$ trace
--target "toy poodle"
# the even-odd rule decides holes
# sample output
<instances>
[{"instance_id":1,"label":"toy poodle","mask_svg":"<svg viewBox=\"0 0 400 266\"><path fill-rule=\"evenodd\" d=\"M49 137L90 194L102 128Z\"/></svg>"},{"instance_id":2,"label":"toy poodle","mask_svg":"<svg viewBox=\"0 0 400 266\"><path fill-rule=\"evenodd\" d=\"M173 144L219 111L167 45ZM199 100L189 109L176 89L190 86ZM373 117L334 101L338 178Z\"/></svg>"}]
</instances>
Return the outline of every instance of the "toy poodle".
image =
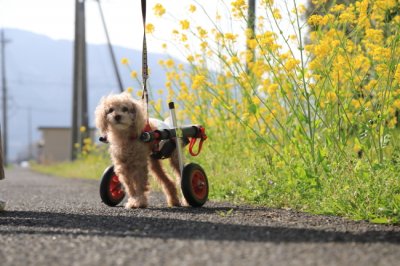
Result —
<instances>
[{"instance_id":1,"label":"toy poodle","mask_svg":"<svg viewBox=\"0 0 400 266\"><path fill-rule=\"evenodd\" d=\"M161 184L169 206L180 206L176 185L166 173L163 168L160 161L150 157L154 144L142 142L139 138L145 127L147 118L144 112L142 103L133 99L129 93L122 93L121 94L111 95L102 98L95 111L96 125L103 137L105 135L110 145L109 150L114 167L115 172L123 186L128 196L128 200L125 206L127 209L134 208L144 208L148 206L148 199L149 183L148 178L149 168ZM179 169L177 153L175 151L169 160L179 179L181 178ZM150 119L150 124L151 130L157 129Z\"/></svg>"}]
</instances>

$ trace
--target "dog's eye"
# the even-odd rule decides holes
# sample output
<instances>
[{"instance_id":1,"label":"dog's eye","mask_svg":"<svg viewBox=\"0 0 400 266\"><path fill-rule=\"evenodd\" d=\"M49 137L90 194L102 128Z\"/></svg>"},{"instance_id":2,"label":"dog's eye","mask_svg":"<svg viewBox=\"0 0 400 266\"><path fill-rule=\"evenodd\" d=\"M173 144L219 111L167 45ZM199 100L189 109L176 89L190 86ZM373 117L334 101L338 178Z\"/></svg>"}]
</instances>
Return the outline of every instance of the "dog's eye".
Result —
<instances>
[{"instance_id":1,"label":"dog's eye","mask_svg":"<svg viewBox=\"0 0 400 266\"><path fill-rule=\"evenodd\" d=\"M115 109L111 108L109 110L108 108L107 114L109 114L113 112L114 110Z\"/></svg>"},{"instance_id":2,"label":"dog's eye","mask_svg":"<svg viewBox=\"0 0 400 266\"><path fill-rule=\"evenodd\" d=\"M122 112L128 112L128 108L126 107L122 107Z\"/></svg>"}]
</instances>

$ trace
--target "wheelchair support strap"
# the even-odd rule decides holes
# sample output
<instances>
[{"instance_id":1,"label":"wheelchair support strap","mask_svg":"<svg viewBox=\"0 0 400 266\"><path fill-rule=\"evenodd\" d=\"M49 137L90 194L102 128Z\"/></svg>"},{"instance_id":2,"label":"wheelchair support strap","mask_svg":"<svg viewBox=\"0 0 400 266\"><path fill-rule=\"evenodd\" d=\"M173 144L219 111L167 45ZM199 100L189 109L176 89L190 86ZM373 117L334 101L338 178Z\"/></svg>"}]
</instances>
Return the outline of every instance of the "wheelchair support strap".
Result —
<instances>
[{"instance_id":1,"label":"wheelchair support strap","mask_svg":"<svg viewBox=\"0 0 400 266\"><path fill-rule=\"evenodd\" d=\"M198 136L196 137L191 138L189 145L189 152L192 156L196 156L199 155L202 149L203 142L207 139L207 137L205 133L205 128L201 127L200 126L200 131ZM196 143L198 138L200 138L200 140L197 152L194 152L193 149Z\"/></svg>"}]
</instances>

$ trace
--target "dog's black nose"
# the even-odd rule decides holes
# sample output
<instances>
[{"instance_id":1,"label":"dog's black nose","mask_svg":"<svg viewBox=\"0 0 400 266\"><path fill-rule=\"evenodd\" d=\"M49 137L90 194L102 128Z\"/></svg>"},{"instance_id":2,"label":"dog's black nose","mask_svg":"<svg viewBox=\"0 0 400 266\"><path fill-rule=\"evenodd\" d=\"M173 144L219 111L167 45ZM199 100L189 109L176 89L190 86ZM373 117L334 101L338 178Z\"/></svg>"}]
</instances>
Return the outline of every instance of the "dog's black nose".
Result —
<instances>
[{"instance_id":1,"label":"dog's black nose","mask_svg":"<svg viewBox=\"0 0 400 266\"><path fill-rule=\"evenodd\" d=\"M116 115L114 118L118 123L121 119L122 118L121 115Z\"/></svg>"}]
</instances>

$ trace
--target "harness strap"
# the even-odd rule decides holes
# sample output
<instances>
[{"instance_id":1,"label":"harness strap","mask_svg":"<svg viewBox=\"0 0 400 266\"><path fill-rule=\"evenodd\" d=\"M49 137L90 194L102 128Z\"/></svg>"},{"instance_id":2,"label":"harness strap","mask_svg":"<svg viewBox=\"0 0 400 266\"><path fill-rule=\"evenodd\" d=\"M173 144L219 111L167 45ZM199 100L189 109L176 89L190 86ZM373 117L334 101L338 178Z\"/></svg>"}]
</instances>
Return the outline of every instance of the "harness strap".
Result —
<instances>
[{"instance_id":1,"label":"harness strap","mask_svg":"<svg viewBox=\"0 0 400 266\"><path fill-rule=\"evenodd\" d=\"M147 85L148 73L147 52L146 31L146 0L141 0L142 17L143 21L143 37L142 58L142 74L143 86L142 99L144 103L146 116L146 126L149 125L149 119L148 102L149 104Z\"/></svg>"},{"instance_id":2,"label":"harness strap","mask_svg":"<svg viewBox=\"0 0 400 266\"><path fill-rule=\"evenodd\" d=\"M200 128L200 133L196 136L192 138L191 139L189 145L189 152L192 156L196 156L199 155L202 149L203 143L207 138L207 136L205 132L205 128L201 127ZM195 145L198 138L200 139L200 140L197 152L194 152L193 149Z\"/></svg>"}]
</instances>

